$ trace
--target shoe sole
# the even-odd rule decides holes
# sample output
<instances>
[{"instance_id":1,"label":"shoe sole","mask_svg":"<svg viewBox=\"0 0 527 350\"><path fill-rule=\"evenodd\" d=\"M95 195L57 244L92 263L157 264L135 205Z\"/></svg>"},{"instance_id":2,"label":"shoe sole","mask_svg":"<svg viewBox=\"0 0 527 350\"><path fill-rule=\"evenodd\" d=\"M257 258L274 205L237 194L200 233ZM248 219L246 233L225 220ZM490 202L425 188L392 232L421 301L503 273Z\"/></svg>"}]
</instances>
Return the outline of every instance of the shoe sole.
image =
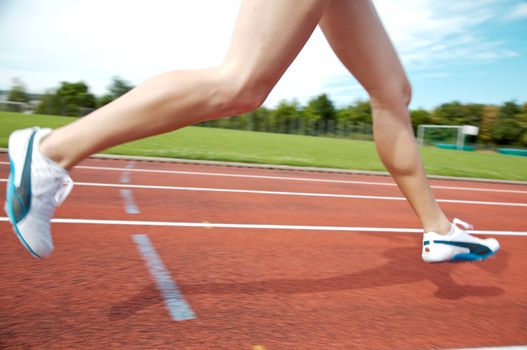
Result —
<instances>
[{"instance_id":1,"label":"shoe sole","mask_svg":"<svg viewBox=\"0 0 527 350\"><path fill-rule=\"evenodd\" d=\"M20 241L23 245L30 253L30 254L39 259L42 258L37 254L34 251L26 241L18 228L18 225L16 224L14 211L12 203L12 198L15 193L15 188L13 182L14 177L15 179L15 168L14 163L8 151L8 155L10 166L10 172L8 180L7 191L7 206L5 209L6 213L8 216L12 225L14 233L15 233Z\"/></svg>"}]
</instances>

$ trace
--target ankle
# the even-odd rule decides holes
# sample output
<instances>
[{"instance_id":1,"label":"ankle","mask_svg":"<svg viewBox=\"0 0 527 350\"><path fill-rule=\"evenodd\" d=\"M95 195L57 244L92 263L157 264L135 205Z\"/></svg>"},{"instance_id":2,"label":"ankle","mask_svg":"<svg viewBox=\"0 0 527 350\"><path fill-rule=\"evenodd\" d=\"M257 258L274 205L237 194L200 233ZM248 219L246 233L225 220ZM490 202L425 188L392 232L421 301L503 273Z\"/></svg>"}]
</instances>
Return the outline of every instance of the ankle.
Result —
<instances>
[{"instance_id":1,"label":"ankle","mask_svg":"<svg viewBox=\"0 0 527 350\"><path fill-rule=\"evenodd\" d=\"M452 225L448 220L446 217L438 222L437 222L430 225L424 225L424 231L427 232L433 232L437 233L441 235L447 235L451 232L452 226Z\"/></svg>"},{"instance_id":2,"label":"ankle","mask_svg":"<svg viewBox=\"0 0 527 350\"><path fill-rule=\"evenodd\" d=\"M55 146L51 137L53 135L53 131L52 133L44 137L40 142L39 146L39 150L41 154L59 165L67 170L67 163L64 156L59 152L59 148Z\"/></svg>"}]
</instances>

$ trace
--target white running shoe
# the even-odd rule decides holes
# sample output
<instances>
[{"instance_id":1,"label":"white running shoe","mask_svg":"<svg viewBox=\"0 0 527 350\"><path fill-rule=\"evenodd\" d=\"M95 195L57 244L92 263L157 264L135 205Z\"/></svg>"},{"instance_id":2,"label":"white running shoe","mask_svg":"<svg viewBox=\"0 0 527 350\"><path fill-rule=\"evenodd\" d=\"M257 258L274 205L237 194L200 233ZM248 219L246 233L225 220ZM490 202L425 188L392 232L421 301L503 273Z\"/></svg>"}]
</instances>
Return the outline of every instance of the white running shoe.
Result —
<instances>
[{"instance_id":1,"label":"white running shoe","mask_svg":"<svg viewBox=\"0 0 527 350\"><path fill-rule=\"evenodd\" d=\"M74 183L68 175L67 171L40 153L39 148L41 139L51 133L51 129L30 128L16 131L9 136L9 147L8 151L10 163L10 172L7 187L5 210L19 239L32 255L38 258L44 258L52 252L53 246L50 228L50 222L56 207L62 203L70 192Z\"/></svg>"},{"instance_id":2,"label":"white running shoe","mask_svg":"<svg viewBox=\"0 0 527 350\"><path fill-rule=\"evenodd\" d=\"M482 239L472 236L456 225L460 225L467 229L473 229L471 225L456 218L453 220L451 232L447 235L443 235L433 232L426 232L423 236L423 242L422 259L426 262L433 263L440 262L473 261L484 260L495 254L501 248L499 243L495 238Z\"/></svg>"}]
</instances>

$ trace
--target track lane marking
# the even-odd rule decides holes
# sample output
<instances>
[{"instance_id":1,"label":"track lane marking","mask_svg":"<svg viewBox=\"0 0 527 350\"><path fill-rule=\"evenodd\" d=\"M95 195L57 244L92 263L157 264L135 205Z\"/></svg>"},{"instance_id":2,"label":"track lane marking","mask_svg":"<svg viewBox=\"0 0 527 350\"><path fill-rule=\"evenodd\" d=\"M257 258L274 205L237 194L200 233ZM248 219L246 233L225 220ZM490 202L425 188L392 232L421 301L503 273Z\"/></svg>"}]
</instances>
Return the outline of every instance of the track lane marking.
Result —
<instances>
[{"instance_id":1,"label":"track lane marking","mask_svg":"<svg viewBox=\"0 0 527 350\"><path fill-rule=\"evenodd\" d=\"M303 192L268 191L258 190L233 189L177 186L142 185L120 184L80 182L75 182L76 186L106 187L113 188L132 188L145 189L168 190L188 191L207 192L236 193L291 196L299 196L316 197L335 198L362 199L381 200L402 201L406 201L406 197L382 196L354 195L348 194L315 193ZM478 201L470 200L440 199L436 199L437 202L447 203L468 204L481 205L500 206L527 207L527 203L511 202ZM7 179L0 179L0 182L7 182Z\"/></svg>"},{"instance_id":2,"label":"track lane marking","mask_svg":"<svg viewBox=\"0 0 527 350\"><path fill-rule=\"evenodd\" d=\"M363 181L349 180L325 179L316 178L294 177L273 176L263 175L238 174L226 173L204 172L183 171L171 170L162 170L138 168L132 169L113 167L103 167L79 165L74 167L77 169L101 170L110 171L120 171L125 170L133 172L159 173L170 174L210 176L249 178L275 180L298 181L333 183L360 184L361 185L387 186L396 187L396 183L390 182ZM517 190L490 188L450 186L438 185L431 185L432 188L437 189L442 189L464 191L496 192L501 193L508 193L527 194L527 190ZM0 162L0 164L10 164L7 162Z\"/></svg>"},{"instance_id":3,"label":"track lane marking","mask_svg":"<svg viewBox=\"0 0 527 350\"><path fill-rule=\"evenodd\" d=\"M249 178L276 180L299 181L332 183L339 183L354 184L367 185L386 186L397 187L396 183L388 182L368 181L346 180L326 179L297 177L289 177L275 176L259 175L239 174L225 173L203 172L182 171L170 170L165 170L145 169L137 168L130 171L174 174L187 175L210 176L230 177ZM445 189L465 191L472 191L493 192L510 193L527 194L527 191L519 190L514 190L486 188L449 186L437 185L431 185L432 188L441 189ZM99 170L118 171L123 170L120 168L87 166L86 166L78 166L79 168Z\"/></svg>"},{"instance_id":4,"label":"track lane marking","mask_svg":"<svg viewBox=\"0 0 527 350\"><path fill-rule=\"evenodd\" d=\"M129 171L123 171L120 178L120 182L123 183L129 183L130 181L130 175Z\"/></svg>"},{"instance_id":5,"label":"track lane marking","mask_svg":"<svg viewBox=\"0 0 527 350\"><path fill-rule=\"evenodd\" d=\"M136 204L135 203L133 196L132 191L128 189L120 189L120 194L123 199L125 207L125 212L128 214L139 214L140 212Z\"/></svg>"},{"instance_id":6,"label":"track lane marking","mask_svg":"<svg viewBox=\"0 0 527 350\"><path fill-rule=\"evenodd\" d=\"M133 195L132 190L127 188L125 189L121 188L120 191L121 196L123 199L125 207L125 212L128 214L139 214L140 212L137 205L135 203ZM124 170L121 175L120 180L121 183L130 183L130 173L126 170ZM135 163L134 161L129 161L126 166L126 169L130 169L134 167Z\"/></svg>"},{"instance_id":7,"label":"track lane marking","mask_svg":"<svg viewBox=\"0 0 527 350\"><path fill-rule=\"evenodd\" d=\"M170 273L165 266L147 235L145 234L134 234L132 237L140 253L145 261L151 275L161 293L163 299L171 317L175 321L191 320L196 318L192 309L184 298L175 282L171 277Z\"/></svg>"},{"instance_id":8,"label":"track lane marking","mask_svg":"<svg viewBox=\"0 0 527 350\"><path fill-rule=\"evenodd\" d=\"M126 167L124 168L120 178L120 182L123 183L130 183L130 174L129 169L130 169L134 168L135 164L135 161L129 161L126 165Z\"/></svg>"},{"instance_id":9,"label":"track lane marking","mask_svg":"<svg viewBox=\"0 0 527 350\"><path fill-rule=\"evenodd\" d=\"M82 186L109 187L124 187L146 189L175 190L184 191L212 192L235 193L260 194L269 195L298 196L320 197L333 198L364 199L402 201L406 201L406 197L356 195L346 194L317 193L301 192L275 191L236 189L214 188L198 187L176 186L141 185L129 185L100 183L75 182L75 185ZM527 203L509 202L480 201L468 200L440 199L436 199L437 202L467 204L505 206L512 206L527 207Z\"/></svg>"},{"instance_id":10,"label":"track lane marking","mask_svg":"<svg viewBox=\"0 0 527 350\"><path fill-rule=\"evenodd\" d=\"M195 222L150 221L130 220L113 220L91 219L69 218L56 218L51 220L52 223L63 224L85 224L108 225L141 226L176 227L213 228L250 229L283 230L331 231L368 232L405 233L423 233L423 229L411 228L368 227L340 226L320 226L298 225L266 224L247 224L225 223ZM468 233L486 235L521 236L527 236L527 231L511 231L489 230L467 230ZM8 221L8 217L0 217L0 221Z\"/></svg>"}]
</instances>

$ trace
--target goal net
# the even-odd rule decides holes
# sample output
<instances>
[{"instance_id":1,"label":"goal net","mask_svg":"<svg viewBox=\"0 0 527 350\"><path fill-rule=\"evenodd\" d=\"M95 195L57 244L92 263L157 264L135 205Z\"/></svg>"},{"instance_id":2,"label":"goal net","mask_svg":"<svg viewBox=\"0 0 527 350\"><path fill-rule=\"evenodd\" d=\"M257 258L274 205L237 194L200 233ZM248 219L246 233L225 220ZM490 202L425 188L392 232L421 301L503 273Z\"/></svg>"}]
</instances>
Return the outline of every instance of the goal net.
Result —
<instances>
[{"instance_id":1,"label":"goal net","mask_svg":"<svg viewBox=\"0 0 527 350\"><path fill-rule=\"evenodd\" d=\"M430 125L424 124L419 126L417 132L417 143L422 146L425 145L434 144L450 145L453 147L445 147L461 150L465 148L465 139L466 135L478 135L479 131L478 127L470 125Z\"/></svg>"}]
</instances>

